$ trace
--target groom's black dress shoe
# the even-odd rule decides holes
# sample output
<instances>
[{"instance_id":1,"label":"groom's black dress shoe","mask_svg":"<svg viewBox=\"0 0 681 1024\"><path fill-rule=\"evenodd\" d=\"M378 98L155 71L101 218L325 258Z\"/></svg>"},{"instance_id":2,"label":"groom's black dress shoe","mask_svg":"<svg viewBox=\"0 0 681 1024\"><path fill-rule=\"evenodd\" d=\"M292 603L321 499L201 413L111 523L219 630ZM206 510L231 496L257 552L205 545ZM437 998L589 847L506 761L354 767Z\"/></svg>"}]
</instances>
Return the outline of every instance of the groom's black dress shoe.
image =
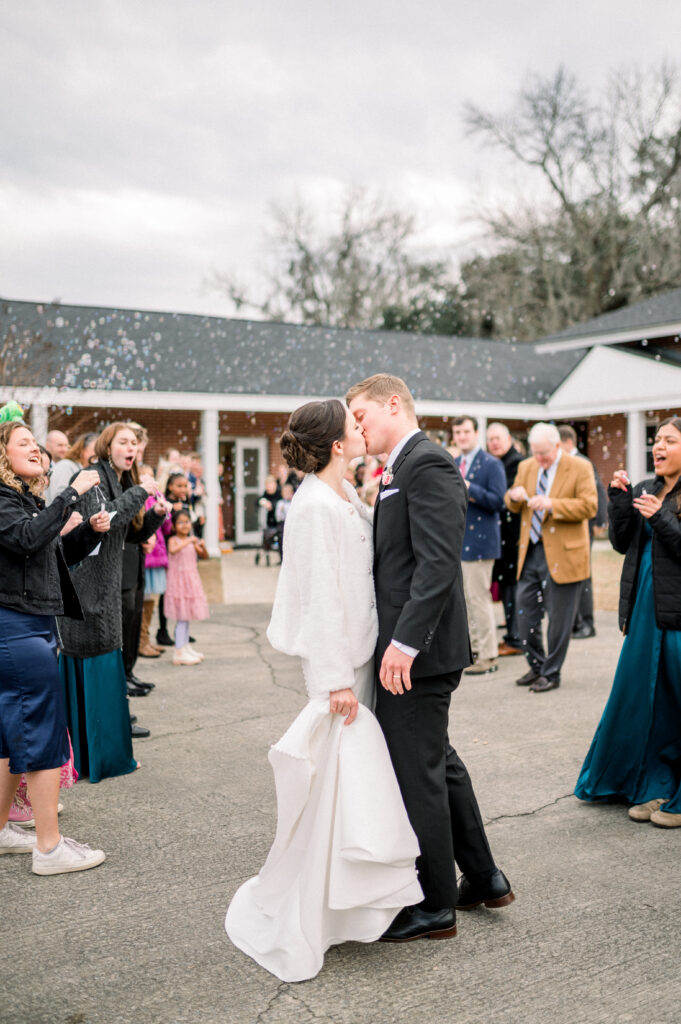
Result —
<instances>
[{"instance_id":1,"label":"groom's black dress shoe","mask_svg":"<svg viewBox=\"0 0 681 1024\"><path fill-rule=\"evenodd\" d=\"M424 938L443 939L455 936L457 932L455 921L455 911L451 908L435 911L429 911L417 906L403 908L379 941L390 942L406 942Z\"/></svg>"},{"instance_id":2,"label":"groom's black dress shoe","mask_svg":"<svg viewBox=\"0 0 681 1024\"><path fill-rule=\"evenodd\" d=\"M516 680L516 685L521 686L529 685L536 681L540 677L538 673L535 673L533 669L529 669L525 674Z\"/></svg>"},{"instance_id":3,"label":"groom's black dress shoe","mask_svg":"<svg viewBox=\"0 0 681 1024\"><path fill-rule=\"evenodd\" d=\"M551 679L540 675L529 687L530 692L547 692L560 686L560 680L555 678Z\"/></svg>"},{"instance_id":4,"label":"groom's black dress shoe","mask_svg":"<svg viewBox=\"0 0 681 1024\"><path fill-rule=\"evenodd\" d=\"M490 908L500 908L508 905L513 902L515 898L508 880L501 870L497 869L491 876L479 882L469 881L463 874L459 881L459 892L456 910L470 910L482 904Z\"/></svg>"}]
</instances>

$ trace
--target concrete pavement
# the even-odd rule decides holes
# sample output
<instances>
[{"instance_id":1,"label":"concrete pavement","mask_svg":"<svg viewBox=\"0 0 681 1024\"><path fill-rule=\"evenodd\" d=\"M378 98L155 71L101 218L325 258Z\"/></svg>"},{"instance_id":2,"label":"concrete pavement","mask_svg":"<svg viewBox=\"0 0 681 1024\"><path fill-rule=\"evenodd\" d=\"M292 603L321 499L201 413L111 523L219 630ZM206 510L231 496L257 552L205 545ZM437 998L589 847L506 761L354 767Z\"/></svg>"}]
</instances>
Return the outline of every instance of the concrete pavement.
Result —
<instances>
[{"instance_id":1,"label":"concrete pavement","mask_svg":"<svg viewBox=\"0 0 681 1024\"><path fill-rule=\"evenodd\" d=\"M681 1019L679 876L681 833L630 823L622 806L595 807L581 804L570 795L608 692L620 645L614 613L600 612L596 639L572 643L560 690L535 696L513 684L524 669L523 658L504 659L500 671L486 678L465 677L452 702L451 737L472 773L496 858L511 879L518 899L509 909L460 914L458 938L447 941L333 947L318 978L296 986L280 983L231 946L222 928L226 906L238 885L260 868L274 835L275 801L267 751L305 702L297 663L271 650L264 636L270 605L247 602L250 595L270 594L277 571L251 568L252 554L240 553L223 559L230 604L214 606L211 621L192 627L207 660L199 668L173 668L168 654L158 661L139 660L138 675L158 684L149 697L132 701L140 722L152 728L152 738L135 744L142 770L92 786L84 781L64 795L63 832L106 849L107 863L91 872L43 879L31 875L29 857L0 857L0 1023L5 1024L381 1024L406 1020L411 1024L625 1024L677 1024Z\"/></svg>"}]
</instances>

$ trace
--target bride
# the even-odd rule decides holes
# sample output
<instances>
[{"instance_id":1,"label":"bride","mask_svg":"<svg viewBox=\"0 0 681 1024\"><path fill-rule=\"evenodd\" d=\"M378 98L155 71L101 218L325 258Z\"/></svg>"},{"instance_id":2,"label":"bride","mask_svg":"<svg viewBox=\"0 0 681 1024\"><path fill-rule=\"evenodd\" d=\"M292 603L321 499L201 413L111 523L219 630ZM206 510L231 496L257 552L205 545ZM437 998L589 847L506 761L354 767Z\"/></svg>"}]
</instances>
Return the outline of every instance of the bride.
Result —
<instances>
[{"instance_id":1,"label":"bride","mask_svg":"<svg viewBox=\"0 0 681 1024\"><path fill-rule=\"evenodd\" d=\"M423 897L413 863L420 850L405 811L383 735L370 709L374 703L374 653L377 625L372 569L372 510L365 508L344 476L350 461L366 453L360 427L340 400L308 403L293 413L279 443L286 463L307 473L295 496L286 520L285 552L267 637L276 649L300 657L309 701L282 738L269 750L277 794L278 818L274 842L261 872L238 889L226 913L225 928L233 943L269 971L287 983L313 978L322 967L324 953L331 945L349 941L377 941L403 906L419 903Z\"/></svg>"}]
</instances>

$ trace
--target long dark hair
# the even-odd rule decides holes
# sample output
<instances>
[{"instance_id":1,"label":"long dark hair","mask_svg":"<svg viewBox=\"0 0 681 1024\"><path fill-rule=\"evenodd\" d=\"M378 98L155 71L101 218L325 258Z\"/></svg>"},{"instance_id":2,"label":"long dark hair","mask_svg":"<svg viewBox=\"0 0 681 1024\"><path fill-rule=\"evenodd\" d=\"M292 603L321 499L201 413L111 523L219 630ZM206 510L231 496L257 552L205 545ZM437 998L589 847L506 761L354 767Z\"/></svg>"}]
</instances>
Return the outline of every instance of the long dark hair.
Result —
<instances>
[{"instance_id":1,"label":"long dark hair","mask_svg":"<svg viewBox=\"0 0 681 1024\"><path fill-rule=\"evenodd\" d=\"M333 443L345 438L347 412L346 407L337 399L309 402L293 412L287 426L280 439L280 446L283 457L289 466L307 473L317 472L323 469L329 464Z\"/></svg>"}]
</instances>

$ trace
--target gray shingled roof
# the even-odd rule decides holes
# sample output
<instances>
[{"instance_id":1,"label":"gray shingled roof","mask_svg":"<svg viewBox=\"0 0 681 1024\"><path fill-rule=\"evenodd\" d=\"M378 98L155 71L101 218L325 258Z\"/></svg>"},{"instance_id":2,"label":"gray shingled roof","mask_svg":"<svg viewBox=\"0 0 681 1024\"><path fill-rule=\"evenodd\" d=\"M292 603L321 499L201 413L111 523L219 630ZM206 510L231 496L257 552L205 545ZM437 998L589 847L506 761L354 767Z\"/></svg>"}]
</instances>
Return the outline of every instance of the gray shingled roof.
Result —
<instances>
[{"instance_id":1,"label":"gray shingled roof","mask_svg":"<svg viewBox=\"0 0 681 1024\"><path fill-rule=\"evenodd\" d=\"M652 297L642 301L599 316L583 323L578 324L541 339L540 343L565 340L573 340L631 330L640 330L643 336L656 327L681 322L681 287Z\"/></svg>"},{"instance_id":2,"label":"gray shingled roof","mask_svg":"<svg viewBox=\"0 0 681 1024\"><path fill-rule=\"evenodd\" d=\"M340 395L352 383L380 370L405 377L417 399L521 403L543 403L584 356L585 350L549 355L536 354L533 344L388 332L315 327L158 312L0 301L0 341L12 333L12 352L0 382L12 386L46 386L89 389L281 395Z\"/></svg>"}]
</instances>

